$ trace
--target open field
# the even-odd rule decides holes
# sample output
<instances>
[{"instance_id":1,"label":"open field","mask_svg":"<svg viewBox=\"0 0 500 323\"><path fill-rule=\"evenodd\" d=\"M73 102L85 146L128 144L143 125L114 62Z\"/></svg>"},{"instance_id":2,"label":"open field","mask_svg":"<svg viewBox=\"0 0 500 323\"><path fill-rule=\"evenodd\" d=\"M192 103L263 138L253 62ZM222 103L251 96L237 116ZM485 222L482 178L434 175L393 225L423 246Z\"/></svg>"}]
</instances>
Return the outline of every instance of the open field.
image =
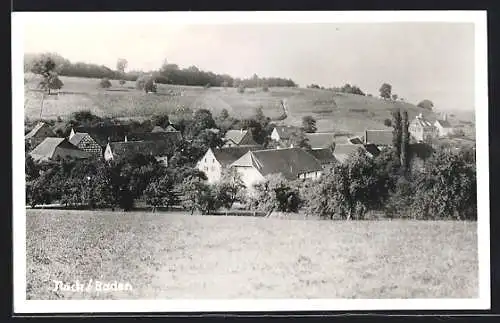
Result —
<instances>
[{"instance_id":1,"label":"open field","mask_svg":"<svg viewBox=\"0 0 500 323\"><path fill-rule=\"evenodd\" d=\"M476 222L362 221L350 222L316 221L245 217L205 216L186 216L181 213L166 213L156 214L135 212L129 213L97 211L27 210L26 226L27 240L27 299L125 299L214 298L471 298L478 296L478 270ZM132 291L98 294L94 293L52 292L53 280L70 282L94 280L128 282L134 287Z\"/></svg>"},{"instance_id":2,"label":"open field","mask_svg":"<svg viewBox=\"0 0 500 323\"><path fill-rule=\"evenodd\" d=\"M189 107L193 109L206 108L217 114L223 109L227 109L231 115L241 118L252 116L257 107L262 107L266 116L275 119L282 115L283 109L280 102L284 100L287 106L288 118L282 122L286 124L300 125L303 115L311 115L318 120L318 131L346 131L354 133L361 132L367 129L384 129L383 119L391 118L390 112L395 106L408 110L411 119L420 112L432 120L434 116L432 112L417 107L412 104L400 101L384 100L372 97L338 93L326 90L295 88L270 88L268 93L259 88L246 89L245 93L238 93L236 88L209 88L158 84L158 94L147 94L134 88L135 82L127 82L124 86L120 86L117 81L112 80L113 87L107 90L98 88L99 80L73 77L60 77L65 84L58 94L44 99L43 118L67 117L71 112L87 109L100 116L125 117L146 117L158 112L170 113L180 106ZM30 118L39 118L40 112L42 93L36 90L37 79L31 75L25 88L25 115Z\"/></svg>"}]
</instances>

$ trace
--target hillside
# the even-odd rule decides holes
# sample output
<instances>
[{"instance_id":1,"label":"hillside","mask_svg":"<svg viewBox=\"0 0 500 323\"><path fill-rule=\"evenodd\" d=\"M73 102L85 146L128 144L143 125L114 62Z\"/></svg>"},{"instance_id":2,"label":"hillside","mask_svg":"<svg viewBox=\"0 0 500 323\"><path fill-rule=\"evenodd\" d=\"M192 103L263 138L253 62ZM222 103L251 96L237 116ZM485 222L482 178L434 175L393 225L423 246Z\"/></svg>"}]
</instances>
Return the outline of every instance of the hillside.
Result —
<instances>
[{"instance_id":1,"label":"hillside","mask_svg":"<svg viewBox=\"0 0 500 323\"><path fill-rule=\"evenodd\" d=\"M255 89L249 88L243 93L238 93L236 88L207 88L190 86L158 85L158 94L147 94L134 88L135 83L127 82L124 86L120 86L117 81L112 81L113 86L106 90L98 87L99 79L60 77L64 84L58 95L52 95L45 98L42 118L51 119L59 116L63 119L78 110L86 109L100 116L135 118L147 117L155 113L162 112L170 113L181 106L193 109L205 108L211 110L216 115L223 109L227 109L231 115L239 118L250 117L260 105L266 116L275 119L279 118L285 109L288 117L279 123L294 125L300 125L303 115L311 115L318 120L318 131L328 131L332 130L358 133L367 129L384 129L383 119L391 118L390 112L395 107L407 110L411 119L420 113L432 120L435 118L434 113L417 107L412 104L400 101L383 100L378 98L333 92L327 90L292 88L271 88L266 93L259 88ZM25 87L25 116L31 119L40 118L42 92L36 89L37 81L35 77L28 75Z\"/></svg>"}]
</instances>

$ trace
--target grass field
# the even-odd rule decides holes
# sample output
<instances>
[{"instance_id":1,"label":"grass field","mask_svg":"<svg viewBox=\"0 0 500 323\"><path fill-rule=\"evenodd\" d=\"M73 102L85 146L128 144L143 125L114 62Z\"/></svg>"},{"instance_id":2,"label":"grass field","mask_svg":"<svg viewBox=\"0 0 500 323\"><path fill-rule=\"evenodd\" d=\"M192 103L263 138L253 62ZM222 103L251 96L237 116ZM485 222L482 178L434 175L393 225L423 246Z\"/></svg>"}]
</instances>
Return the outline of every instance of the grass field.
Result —
<instances>
[{"instance_id":1,"label":"grass field","mask_svg":"<svg viewBox=\"0 0 500 323\"><path fill-rule=\"evenodd\" d=\"M295 88L270 88L268 93L259 89L248 89L243 93L238 93L235 88L207 88L190 86L158 85L158 94L147 94L134 88L135 82L127 82L124 86L120 86L117 81L112 81L112 88L106 90L98 88L99 80L95 79L68 77L61 77L64 84L58 95L47 97L44 101L43 118L67 117L71 112L86 109L100 116L125 117L146 117L158 112L172 113L179 105L195 109L206 108L216 114L225 108L234 116L240 118L252 116L257 107L262 107L265 115L273 119L278 118L282 113L281 100L285 100L288 107L288 117L282 123L300 126L303 115L311 115L317 119L319 131L345 131L353 133L361 132L367 129L384 129L383 119L391 118L390 111L396 107L406 109L412 118L420 112L431 119L435 117L432 112L419 108L412 104L400 101L384 100L372 97L338 93L326 90ZM36 90L37 79L30 75L25 88L25 115L30 118L39 118L41 105L42 93Z\"/></svg>"},{"instance_id":2,"label":"grass field","mask_svg":"<svg viewBox=\"0 0 500 323\"><path fill-rule=\"evenodd\" d=\"M211 216L186 216L180 213L155 214L135 212L131 213L41 210L27 210L26 226L27 238L27 299L97 299L246 298L478 298L478 269L476 223L467 222L360 221L350 222L291 220L267 218ZM129 282L134 290L102 294L91 293L52 292L54 279L68 282L90 280Z\"/></svg>"}]
</instances>

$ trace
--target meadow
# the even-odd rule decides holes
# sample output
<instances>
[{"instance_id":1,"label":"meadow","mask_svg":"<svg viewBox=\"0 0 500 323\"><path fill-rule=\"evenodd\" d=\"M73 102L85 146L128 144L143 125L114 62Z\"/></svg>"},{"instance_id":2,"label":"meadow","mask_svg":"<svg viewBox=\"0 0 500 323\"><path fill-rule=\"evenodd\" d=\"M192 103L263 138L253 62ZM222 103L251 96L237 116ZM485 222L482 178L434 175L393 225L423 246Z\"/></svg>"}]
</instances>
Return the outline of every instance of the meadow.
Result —
<instances>
[{"instance_id":1,"label":"meadow","mask_svg":"<svg viewBox=\"0 0 500 323\"><path fill-rule=\"evenodd\" d=\"M27 299L160 299L183 298L478 298L477 226L475 222L441 221L343 221L278 219L273 218L217 216L191 216L178 212L165 213L49 210L27 210L26 223L27 245ZM54 279L68 282L90 280L129 282L134 289L128 291L100 294L96 293L52 292Z\"/></svg>"},{"instance_id":2,"label":"meadow","mask_svg":"<svg viewBox=\"0 0 500 323\"><path fill-rule=\"evenodd\" d=\"M122 86L115 80L111 81L112 87L108 89L99 89L99 79L68 77L60 77L64 84L58 95L45 96L41 118L54 119L58 117L67 118L73 112L85 109L97 115L121 118L140 118L148 117L155 113L171 113L181 106L193 109L206 108L216 115L225 108L233 117L242 118L253 116L256 108L262 107L264 114L272 119L278 119L284 112L280 101L285 101L288 117L280 123L292 125L300 125L304 115L311 115L316 119L319 131L339 131L359 134L366 129L385 129L384 120L391 119L391 112L395 107L407 110L411 119L420 112L432 120L434 116L432 111L419 108L408 102L388 100L373 97L334 92L328 90L297 88L271 88L266 93L260 88L247 88L244 93L238 93L237 88L228 88L185 86L159 84L157 94L148 94L135 88L135 82L128 82ZM30 75L25 86L25 116L31 119L39 118L43 93L36 89L37 78Z\"/></svg>"}]
</instances>

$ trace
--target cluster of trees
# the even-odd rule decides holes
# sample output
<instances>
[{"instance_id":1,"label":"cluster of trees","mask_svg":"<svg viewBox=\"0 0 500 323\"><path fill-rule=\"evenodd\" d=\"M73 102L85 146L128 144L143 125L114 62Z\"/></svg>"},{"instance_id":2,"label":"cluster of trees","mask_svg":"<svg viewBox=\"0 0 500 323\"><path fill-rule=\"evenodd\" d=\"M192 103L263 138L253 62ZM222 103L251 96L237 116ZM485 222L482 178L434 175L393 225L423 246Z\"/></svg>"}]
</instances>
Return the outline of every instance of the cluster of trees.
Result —
<instances>
[{"instance_id":1,"label":"cluster of trees","mask_svg":"<svg viewBox=\"0 0 500 323\"><path fill-rule=\"evenodd\" d=\"M335 87L334 86L333 91L343 93L347 93L361 95L365 96L366 95L358 86L349 84L350 83L347 83L341 87Z\"/></svg>"},{"instance_id":2,"label":"cluster of trees","mask_svg":"<svg viewBox=\"0 0 500 323\"><path fill-rule=\"evenodd\" d=\"M137 81L142 75L150 75L156 83L167 84L201 86L233 87L238 88L240 85L247 88L255 88L260 87L264 88L275 87L296 87L297 85L293 80L277 77L261 78L254 74L252 77L244 79L238 78L234 78L226 74L218 74L211 72L202 70L195 66L191 66L186 68L181 68L176 64L170 63L165 60L161 67L157 70L151 71L125 71L128 65L128 61L123 58L118 58L115 71L111 68L101 65L79 62L73 63L56 53L45 53L41 54L26 54L24 58L24 69L26 73L32 71L32 66L38 61L50 58L55 67L54 70L58 75L66 76L118 80L122 86L127 81Z\"/></svg>"}]
</instances>

